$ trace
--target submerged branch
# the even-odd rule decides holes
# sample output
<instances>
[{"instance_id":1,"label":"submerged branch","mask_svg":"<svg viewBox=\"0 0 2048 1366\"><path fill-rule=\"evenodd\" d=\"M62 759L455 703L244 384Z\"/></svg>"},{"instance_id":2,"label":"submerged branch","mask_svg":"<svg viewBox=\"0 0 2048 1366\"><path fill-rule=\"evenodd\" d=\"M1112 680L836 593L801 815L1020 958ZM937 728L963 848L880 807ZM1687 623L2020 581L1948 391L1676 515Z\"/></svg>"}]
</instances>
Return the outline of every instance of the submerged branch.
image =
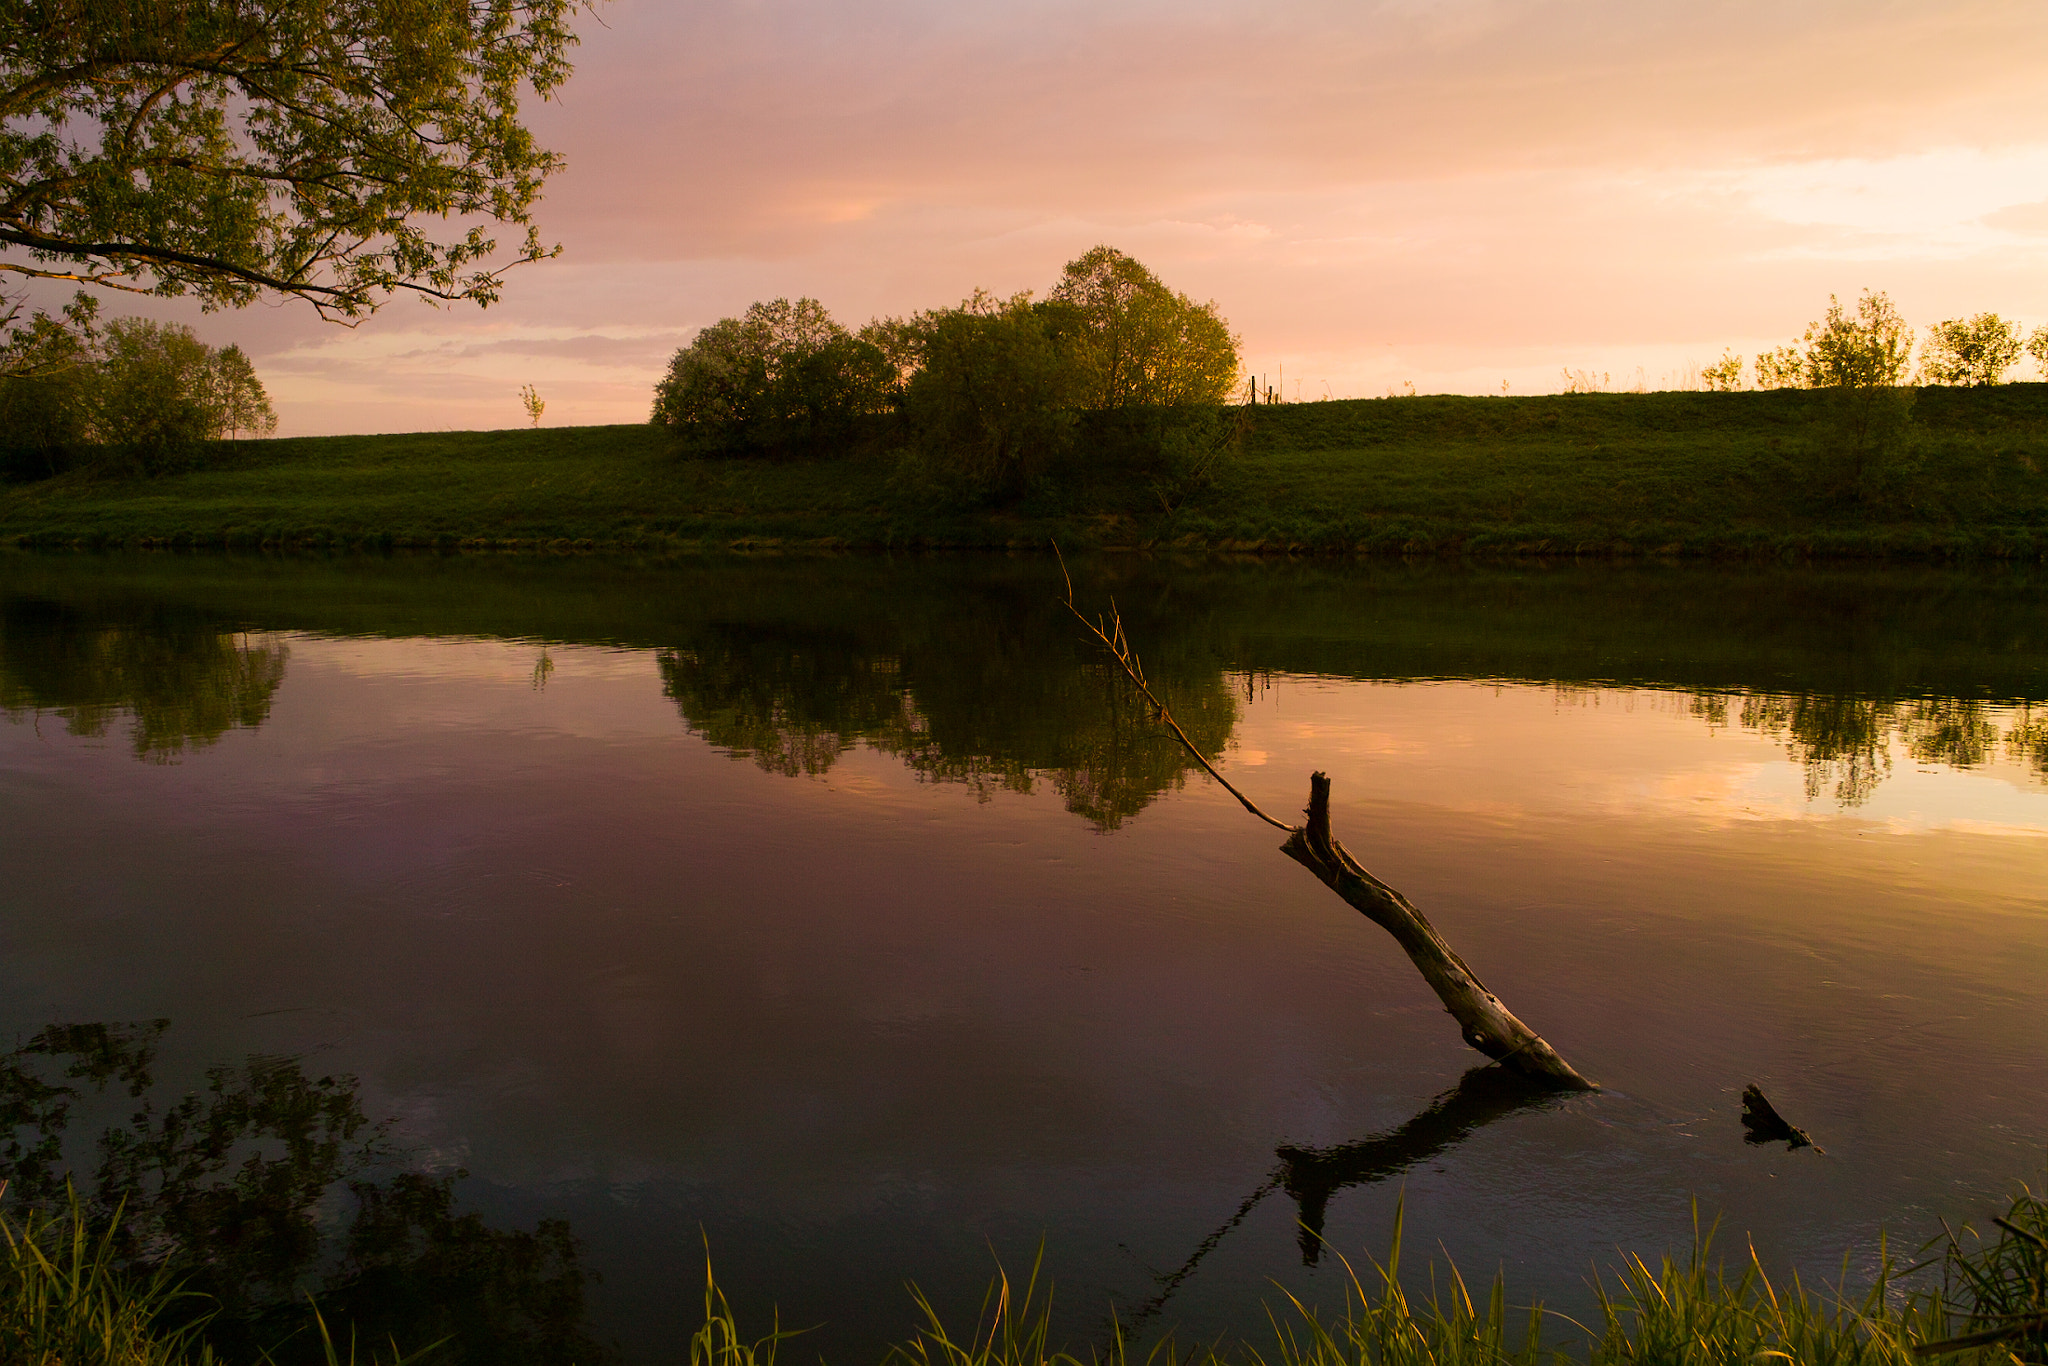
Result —
<instances>
[{"instance_id":1,"label":"submerged branch","mask_svg":"<svg viewBox=\"0 0 2048 1366\"><path fill-rule=\"evenodd\" d=\"M1065 607L1114 659L1157 719L1196 762L1249 812L1289 835L1281 851L1306 866L1352 907L1392 934L1456 1021L1467 1044L1504 1066L1566 1089L1597 1089L1546 1042L1510 1012L1407 899L1368 872L1331 834L1329 811L1330 779L1320 771L1313 774L1306 823L1297 827L1271 816L1225 778L1193 742L1151 688L1113 603L1108 617L1091 620L1076 606L1071 577L1055 542L1066 587Z\"/></svg>"}]
</instances>

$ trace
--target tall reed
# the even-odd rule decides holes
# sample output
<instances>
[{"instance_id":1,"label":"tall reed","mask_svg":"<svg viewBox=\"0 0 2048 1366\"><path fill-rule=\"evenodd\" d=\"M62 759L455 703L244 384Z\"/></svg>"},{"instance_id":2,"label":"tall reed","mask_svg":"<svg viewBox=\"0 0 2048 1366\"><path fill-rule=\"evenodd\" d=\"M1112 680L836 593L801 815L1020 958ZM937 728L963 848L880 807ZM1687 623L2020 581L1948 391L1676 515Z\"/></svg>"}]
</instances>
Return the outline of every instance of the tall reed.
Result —
<instances>
[{"instance_id":1,"label":"tall reed","mask_svg":"<svg viewBox=\"0 0 2048 1366\"><path fill-rule=\"evenodd\" d=\"M67 1209L55 1214L31 1209L17 1222L0 1213L0 1361L9 1366L209 1366L215 1358L200 1339L203 1318L171 1330L161 1326L168 1310L188 1296L166 1270L141 1279L125 1275L116 1268L113 1223L96 1231L72 1190Z\"/></svg>"}]
</instances>

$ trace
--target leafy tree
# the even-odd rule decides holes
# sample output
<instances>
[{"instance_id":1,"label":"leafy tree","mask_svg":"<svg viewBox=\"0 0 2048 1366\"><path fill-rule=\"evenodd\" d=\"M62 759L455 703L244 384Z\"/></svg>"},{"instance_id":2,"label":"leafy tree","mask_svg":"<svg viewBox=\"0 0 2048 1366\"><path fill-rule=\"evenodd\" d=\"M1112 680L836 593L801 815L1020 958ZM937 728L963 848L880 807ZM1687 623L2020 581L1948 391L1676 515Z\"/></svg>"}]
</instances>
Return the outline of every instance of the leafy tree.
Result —
<instances>
[{"instance_id":1,"label":"leafy tree","mask_svg":"<svg viewBox=\"0 0 2048 1366\"><path fill-rule=\"evenodd\" d=\"M257 436L268 436L276 430L277 418L252 364L238 346L233 344L212 354L207 376L221 428L220 434L234 439L244 433Z\"/></svg>"},{"instance_id":2,"label":"leafy tree","mask_svg":"<svg viewBox=\"0 0 2048 1366\"><path fill-rule=\"evenodd\" d=\"M1760 390L1806 387L1805 355L1796 343L1760 352L1755 360L1756 383Z\"/></svg>"},{"instance_id":3,"label":"leafy tree","mask_svg":"<svg viewBox=\"0 0 2048 1366\"><path fill-rule=\"evenodd\" d=\"M1991 385L2003 382L2005 373L2018 362L2023 350L2021 327L1987 311L1970 318L1943 321L1932 326L1922 354L1921 369L1924 382L1943 385Z\"/></svg>"},{"instance_id":4,"label":"leafy tree","mask_svg":"<svg viewBox=\"0 0 2048 1366\"><path fill-rule=\"evenodd\" d=\"M96 301L81 294L59 319L38 311L24 324L10 328L0 343L0 478L29 479L52 476L81 461L91 441L87 403L92 366L97 354Z\"/></svg>"},{"instance_id":5,"label":"leafy tree","mask_svg":"<svg viewBox=\"0 0 2048 1366\"><path fill-rule=\"evenodd\" d=\"M849 334L816 299L757 301L742 317L722 319L699 332L690 345L678 350L656 392L652 419L700 447L723 450L814 448L847 435L853 418L887 409L895 371L887 354L870 339Z\"/></svg>"},{"instance_id":6,"label":"leafy tree","mask_svg":"<svg viewBox=\"0 0 2048 1366\"><path fill-rule=\"evenodd\" d=\"M2037 329L2027 340L2026 351L2042 369L2044 376L2048 376L2048 325Z\"/></svg>"},{"instance_id":7,"label":"leafy tree","mask_svg":"<svg viewBox=\"0 0 2048 1366\"><path fill-rule=\"evenodd\" d=\"M1758 388L1866 388L1903 385L1909 372L1914 337L1885 293L1865 291L1853 316L1845 311L1838 297L1831 295L1828 313L1822 320L1809 324L1799 341L1758 354L1755 363Z\"/></svg>"},{"instance_id":8,"label":"leafy tree","mask_svg":"<svg viewBox=\"0 0 2048 1366\"><path fill-rule=\"evenodd\" d=\"M241 430L267 434L277 423L262 387L245 355L235 346L216 352L184 326L131 318L114 320L106 329L101 355L89 386L88 408L93 439L115 457L152 473L190 456L199 445Z\"/></svg>"},{"instance_id":9,"label":"leafy tree","mask_svg":"<svg viewBox=\"0 0 2048 1366\"><path fill-rule=\"evenodd\" d=\"M514 263L554 255L539 240L529 212L560 158L538 147L518 116L522 86L545 98L568 76L569 17L580 0L231 0L13 0L0 14L0 273L199 298L206 306L243 305L267 293L305 298L327 316L361 317L395 291L488 304L497 298L504 267L489 264L497 248L489 223L526 228ZM423 217L462 225L437 238L418 224Z\"/></svg>"},{"instance_id":10,"label":"leafy tree","mask_svg":"<svg viewBox=\"0 0 2048 1366\"><path fill-rule=\"evenodd\" d=\"M1853 389L1899 386L1908 378L1914 337L1885 293L1866 291L1858 301L1855 317L1846 314L1838 298L1831 295L1829 311L1823 320L1809 326L1804 336L1807 385L1817 388Z\"/></svg>"},{"instance_id":11,"label":"leafy tree","mask_svg":"<svg viewBox=\"0 0 2048 1366\"><path fill-rule=\"evenodd\" d=\"M147 470L159 467L194 444L216 434L219 425L210 390L208 367L210 351L188 328L141 319L119 319L109 325L91 405L94 431L100 442L119 450Z\"/></svg>"},{"instance_id":12,"label":"leafy tree","mask_svg":"<svg viewBox=\"0 0 2048 1366\"><path fill-rule=\"evenodd\" d=\"M1709 391L1730 392L1741 389L1743 380L1743 357L1727 349L1719 362L1702 368L1699 376Z\"/></svg>"},{"instance_id":13,"label":"leafy tree","mask_svg":"<svg viewBox=\"0 0 2048 1366\"><path fill-rule=\"evenodd\" d=\"M182 326L132 318L97 326L95 301L82 295L60 321L38 311L27 325L11 329L0 353L0 458L15 478L51 475L94 454L150 472L192 455L201 444L234 434L266 435L276 428L276 418L263 387L246 355L236 346L215 350Z\"/></svg>"},{"instance_id":14,"label":"leafy tree","mask_svg":"<svg viewBox=\"0 0 2048 1366\"><path fill-rule=\"evenodd\" d=\"M926 470L940 484L1004 499L1018 498L1070 445L1089 380L1059 336L1059 311L1032 303L1028 291L1001 301L979 290L958 308L929 312L915 319L921 340L921 366L908 383L905 402Z\"/></svg>"},{"instance_id":15,"label":"leafy tree","mask_svg":"<svg viewBox=\"0 0 2048 1366\"><path fill-rule=\"evenodd\" d=\"M1804 336L1807 386L1828 390L1826 408L1817 438L1818 476L1836 493L1864 503L1879 503L1904 494L1917 459L1911 421L1914 392L1902 386L1908 375L1914 336L1885 294L1865 291L1852 318L1833 295L1825 319L1809 326Z\"/></svg>"},{"instance_id":16,"label":"leafy tree","mask_svg":"<svg viewBox=\"0 0 2048 1366\"><path fill-rule=\"evenodd\" d=\"M708 443L727 444L745 431L763 402L768 383L766 347L762 339L741 319L724 318L700 330L691 344L676 351L665 377L657 386L651 421Z\"/></svg>"},{"instance_id":17,"label":"leafy tree","mask_svg":"<svg viewBox=\"0 0 2048 1366\"><path fill-rule=\"evenodd\" d=\"M1060 321L1071 331L1076 362L1085 378L1079 406L1098 411L1147 406L1219 405L1236 389L1239 344L1213 302L1200 304L1167 288L1154 274L1131 256L1107 245L1095 247L1067 265L1049 299L1064 308Z\"/></svg>"}]
</instances>

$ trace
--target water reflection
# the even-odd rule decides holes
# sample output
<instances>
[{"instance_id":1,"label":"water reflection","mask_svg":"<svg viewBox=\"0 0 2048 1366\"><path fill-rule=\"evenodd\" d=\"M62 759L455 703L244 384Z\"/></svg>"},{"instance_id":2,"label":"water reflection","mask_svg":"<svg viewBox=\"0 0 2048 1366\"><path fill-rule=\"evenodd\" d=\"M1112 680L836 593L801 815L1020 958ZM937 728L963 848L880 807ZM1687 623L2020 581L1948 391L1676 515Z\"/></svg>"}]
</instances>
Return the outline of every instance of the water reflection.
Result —
<instances>
[{"instance_id":1,"label":"water reflection","mask_svg":"<svg viewBox=\"0 0 2048 1366\"><path fill-rule=\"evenodd\" d=\"M186 750L213 744L231 729L262 725L284 676L289 649L280 641L251 637L226 627L218 618L165 603L144 602L125 612L88 608L35 596L0 595L0 708L9 714L49 712L63 719L72 735L102 737L119 718L131 719L130 739L137 759L170 763Z\"/></svg>"},{"instance_id":2,"label":"water reflection","mask_svg":"<svg viewBox=\"0 0 2048 1366\"><path fill-rule=\"evenodd\" d=\"M1191 766L1137 711L1055 602L1054 569L1028 562L750 564L644 570L596 565L535 575L531 564L270 562L254 583L227 562L16 560L0 601L0 710L60 717L74 735L100 736L126 717L136 757L160 763L266 720L287 666L288 646L246 628L505 634L650 645L664 687L688 727L716 746L781 776L824 776L856 746L894 755L920 776L992 793L1051 785L1074 813L1110 830L1185 782ZM1116 601L1175 712L1209 753L1227 749L1239 714L1235 690L1275 671L1363 678L1487 677L1549 682L1563 694L1595 695L1618 685L1670 688L1710 727L1734 726L1777 739L1803 771L1807 797L1857 807L1873 797L1898 760L1970 770L2004 755L2048 777L2048 723L2023 704L2048 696L2033 640L2048 635L2039 597L2024 580L1960 588L1953 576L1867 576L1821 571L1701 593L1696 576L1517 572L1429 574L1114 562L1081 569L1084 594ZM552 661L543 649L533 685L545 688ZM639 576L671 591L636 591Z\"/></svg>"},{"instance_id":3,"label":"water reflection","mask_svg":"<svg viewBox=\"0 0 2048 1366\"><path fill-rule=\"evenodd\" d=\"M1980 699L1934 697L1903 700L1797 693L1793 694L1693 694L1690 709L1716 728L1730 724L1731 715L1742 728L1780 740L1790 758L1804 769L1806 798L1813 801L1827 795L1845 808L1865 804L1892 770L1895 746L1915 762L1967 770L1995 761L2002 747L2013 759L2030 763L2037 772L2048 776L2048 726L2026 706L2014 711L2010 726L2001 726L1994 707Z\"/></svg>"},{"instance_id":4,"label":"water reflection","mask_svg":"<svg viewBox=\"0 0 2048 1366\"><path fill-rule=\"evenodd\" d=\"M1466 1139L1478 1129L1521 1111L1556 1107L1564 1103L1567 1094L1491 1064L1469 1070L1455 1087L1434 1098L1428 1106L1398 1128L1334 1147L1307 1148L1282 1145L1276 1152L1281 1164L1276 1181L1298 1205L1302 1263L1314 1267L1320 1259L1328 1201L1339 1190L1386 1180L1436 1156Z\"/></svg>"},{"instance_id":5,"label":"water reflection","mask_svg":"<svg viewBox=\"0 0 2048 1366\"><path fill-rule=\"evenodd\" d=\"M374 1123L362 1112L353 1076L308 1076L299 1059L259 1055L206 1069L203 1089L166 1099L153 1078L166 1019L147 1022L50 1025L0 1059L0 1174L9 1204L63 1208L72 1185L93 1217L112 1224L118 1258L133 1269L169 1268L214 1311L206 1336L229 1359L265 1359L283 1366L320 1360L303 1297L311 1293L329 1323L365 1339L417 1347L446 1339L436 1360L483 1363L599 1362L610 1356L586 1329L579 1243L564 1220L545 1220L532 1232L495 1228L455 1209L455 1182L463 1173L388 1172L396 1157L388 1122ZM109 1110L109 1100L129 1114L103 1126L89 1147L97 1161L87 1167L73 1119ZM333 1236L343 1206L354 1207L344 1234Z\"/></svg>"},{"instance_id":6,"label":"water reflection","mask_svg":"<svg viewBox=\"0 0 2048 1366\"><path fill-rule=\"evenodd\" d=\"M1927 1223L2035 1163L2048 925L2040 913L2043 743L2048 594L1996 575L1657 574L1595 565L1541 572L1121 561L1075 568L1084 591L1115 598L1180 710L1279 807L1314 765L1339 770L1346 832L1552 1038L1673 1123L1589 1104L1499 1124L1457 1075L1470 1061L1392 945L1275 854L1271 835L1200 784L1162 803L1184 770L1059 614L1057 567L1029 561L269 561L0 557L0 595L60 605L86 631L164 617L211 633L291 632L290 678L264 727L165 770L128 762L127 745L70 742L51 721L0 724L0 824L22 848L0 903L0 1005L22 1039L51 1019L174 1015L188 1051L238 1059L217 1100L202 1068L165 1063L147 1148L189 1088L197 1134L227 1098L278 1093L319 1113L321 1065L365 1078L360 1100L477 1176L350 1168L313 1203L324 1250L298 1276L321 1294L417 1304L401 1341L431 1341L458 1304L520 1299L534 1324L577 1323L575 1265L603 1266L590 1312L649 1362L673 1357L706 1228L753 1321L825 1322L831 1360L874 1356L902 1327L906 1278L973 1310L991 1241L1012 1265L1041 1239L1076 1313L1160 1292L1141 1265L1179 1266L1267 1173L1272 1184L1179 1290L1157 1327L1191 1337L1258 1328L1261 1296L1329 1293L1337 1259L1305 1269L1299 1223L1313 1215L1334 1249L1378 1248L1399 1186L1415 1237L1476 1266L1511 1257L1529 1294L1571 1306L1589 1257L1684 1244L1692 1191L1780 1264L1825 1270L1880 1221ZM1734 1140L1732 1080L1756 1079L1835 1154L1792 1171ZM200 1180L226 1194L177 1209L250 1214L256 1268L294 1266L305 1225L245 1209L230 1166ZM128 1113L118 1066L69 1111L70 1167L91 1174L94 1136ZM1807 759L1823 766L1814 806L1830 808L1845 760L1879 784L1859 816L1800 809ZM10 681L41 669L18 630L0 640ZM97 1044L28 1058L52 1086ZM325 1172L265 1179L295 1197ZM12 688L33 709L80 695ZM1869 605L1846 636L1827 613Z\"/></svg>"},{"instance_id":7,"label":"water reflection","mask_svg":"<svg viewBox=\"0 0 2048 1366\"><path fill-rule=\"evenodd\" d=\"M1052 632L1047 604L1013 603L1007 616L986 605L910 619L870 618L860 629L718 622L656 656L663 684L690 730L768 772L794 777L823 775L856 744L893 755L926 780L966 784L985 795L1000 790L1028 793L1043 780L1062 796L1068 810L1110 830L1186 780L1193 763L1159 733L1104 664ZM1219 753L1227 743L1238 715L1231 684L1214 660L1170 652L1154 669L1155 682L1197 743Z\"/></svg>"}]
</instances>

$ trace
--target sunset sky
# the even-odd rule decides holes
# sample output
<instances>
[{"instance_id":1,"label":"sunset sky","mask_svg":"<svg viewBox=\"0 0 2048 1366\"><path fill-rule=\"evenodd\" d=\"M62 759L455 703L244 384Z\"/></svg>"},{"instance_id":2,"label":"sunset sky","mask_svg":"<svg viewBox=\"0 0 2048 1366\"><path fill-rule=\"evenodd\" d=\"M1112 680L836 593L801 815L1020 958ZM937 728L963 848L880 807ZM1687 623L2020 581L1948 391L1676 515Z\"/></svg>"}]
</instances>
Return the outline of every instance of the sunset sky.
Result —
<instances>
[{"instance_id":1,"label":"sunset sky","mask_svg":"<svg viewBox=\"0 0 2048 1366\"><path fill-rule=\"evenodd\" d=\"M1986 310L2048 323L2048 5L1965 0L1709 3L1638 0L1401 0L1222 5L1209 0L612 0L581 20L576 74L554 102L529 110L543 142L568 156L538 215L563 257L515 271L500 306L439 311L401 299L352 331L321 322L300 304L205 316L183 303L151 309L251 351L288 434L523 426L518 387L538 387L549 425L641 421L667 357L701 327L762 297L814 295L844 323L955 302L976 287L1045 290L1067 260L1102 241L1132 252L1175 288L1216 303L1242 337L1245 365L1303 399L1422 392L1554 392L1566 366L1669 388L1701 364L1789 340L1837 294L1885 289L1915 325Z\"/></svg>"}]
</instances>

